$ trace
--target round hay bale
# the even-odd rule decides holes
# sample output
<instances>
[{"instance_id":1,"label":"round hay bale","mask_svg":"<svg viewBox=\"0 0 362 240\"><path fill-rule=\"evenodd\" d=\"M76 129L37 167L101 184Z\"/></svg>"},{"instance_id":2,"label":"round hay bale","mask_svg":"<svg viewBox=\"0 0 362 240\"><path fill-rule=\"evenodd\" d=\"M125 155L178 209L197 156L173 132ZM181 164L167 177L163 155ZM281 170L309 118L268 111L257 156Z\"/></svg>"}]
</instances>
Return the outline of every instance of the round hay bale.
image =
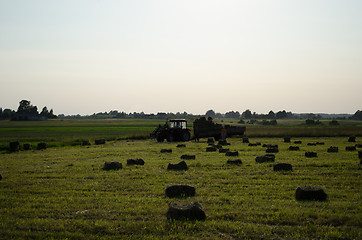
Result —
<instances>
[{"instance_id":1,"label":"round hay bale","mask_svg":"<svg viewBox=\"0 0 362 240\"><path fill-rule=\"evenodd\" d=\"M314 143L307 143L307 146L316 146L318 144Z\"/></svg>"},{"instance_id":2,"label":"round hay bale","mask_svg":"<svg viewBox=\"0 0 362 240\"><path fill-rule=\"evenodd\" d=\"M316 145L325 145L325 143L323 142L316 142Z\"/></svg>"},{"instance_id":3,"label":"round hay bale","mask_svg":"<svg viewBox=\"0 0 362 240\"><path fill-rule=\"evenodd\" d=\"M144 160L142 159L128 159L127 162L127 166L136 165L144 165Z\"/></svg>"},{"instance_id":4,"label":"round hay bale","mask_svg":"<svg viewBox=\"0 0 362 240\"><path fill-rule=\"evenodd\" d=\"M216 152L217 150L217 148L215 147L207 147L206 150L206 152Z\"/></svg>"},{"instance_id":5,"label":"round hay bale","mask_svg":"<svg viewBox=\"0 0 362 240\"><path fill-rule=\"evenodd\" d=\"M37 148L37 150L43 150L47 148L47 144L43 142L42 143L38 143Z\"/></svg>"},{"instance_id":6,"label":"round hay bale","mask_svg":"<svg viewBox=\"0 0 362 240\"><path fill-rule=\"evenodd\" d=\"M327 195L322 188L318 187L306 186L304 187L299 187L297 188L295 193L295 197L297 201L326 201L328 196Z\"/></svg>"},{"instance_id":7,"label":"round hay bale","mask_svg":"<svg viewBox=\"0 0 362 240\"><path fill-rule=\"evenodd\" d=\"M305 157L314 158L312 157L317 157L317 152L305 152Z\"/></svg>"},{"instance_id":8,"label":"round hay bale","mask_svg":"<svg viewBox=\"0 0 362 240\"><path fill-rule=\"evenodd\" d=\"M242 160L241 159L237 159L233 160L229 159L228 161L227 159L227 164L239 165L242 164Z\"/></svg>"},{"instance_id":9,"label":"round hay bale","mask_svg":"<svg viewBox=\"0 0 362 240\"><path fill-rule=\"evenodd\" d=\"M355 147L358 148L362 148L362 144L355 144Z\"/></svg>"},{"instance_id":10,"label":"round hay bale","mask_svg":"<svg viewBox=\"0 0 362 240\"><path fill-rule=\"evenodd\" d=\"M289 149L289 151L299 151L300 150L299 146L290 146Z\"/></svg>"},{"instance_id":11,"label":"round hay bale","mask_svg":"<svg viewBox=\"0 0 362 240\"><path fill-rule=\"evenodd\" d=\"M331 153L338 152L338 147L337 147L332 146L328 148L327 151L327 152Z\"/></svg>"},{"instance_id":12,"label":"round hay bale","mask_svg":"<svg viewBox=\"0 0 362 240\"><path fill-rule=\"evenodd\" d=\"M88 140L83 140L82 142L82 146L87 146L91 145L90 141Z\"/></svg>"},{"instance_id":13,"label":"round hay bale","mask_svg":"<svg viewBox=\"0 0 362 240\"><path fill-rule=\"evenodd\" d=\"M23 150L30 150L31 149L31 145L26 143L24 144L23 145Z\"/></svg>"},{"instance_id":14,"label":"round hay bale","mask_svg":"<svg viewBox=\"0 0 362 240\"><path fill-rule=\"evenodd\" d=\"M255 158L255 161L258 163L270 162L274 162L275 160L275 155L273 154L264 154L266 155L258 156Z\"/></svg>"},{"instance_id":15,"label":"round hay bale","mask_svg":"<svg viewBox=\"0 0 362 240\"><path fill-rule=\"evenodd\" d=\"M225 154L225 156L239 156L239 155L238 151L227 151Z\"/></svg>"},{"instance_id":16,"label":"round hay bale","mask_svg":"<svg viewBox=\"0 0 362 240\"><path fill-rule=\"evenodd\" d=\"M301 144L303 142L299 140L298 141L294 141L294 144Z\"/></svg>"},{"instance_id":17,"label":"round hay bale","mask_svg":"<svg viewBox=\"0 0 362 240\"><path fill-rule=\"evenodd\" d=\"M249 138L247 137L243 137L242 139L243 143L249 143Z\"/></svg>"},{"instance_id":18,"label":"round hay bale","mask_svg":"<svg viewBox=\"0 0 362 240\"><path fill-rule=\"evenodd\" d=\"M95 142L96 145L100 145L105 144L106 140L104 139L96 139Z\"/></svg>"},{"instance_id":19,"label":"round hay bale","mask_svg":"<svg viewBox=\"0 0 362 240\"><path fill-rule=\"evenodd\" d=\"M13 141L9 143L9 150L12 152L16 152L20 150L20 145L19 141Z\"/></svg>"},{"instance_id":20,"label":"round hay bale","mask_svg":"<svg viewBox=\"0 0 362 240\"><path fill-rule=\"evenodd\" d=\"M202 221L206 219L206 215L200 203L198 202L194 202L186 205L170 205L167 212L167 219L170 220L179 220Z\"/></svg>"},{"instance_id":21,"label":"round hay bale","mask_svg":"<svg viewBox=\"0 0 362 240\"><path fill-rule=\"evenodd\" d=\"M188 160L192 160L196 159L196 156L194 155L190 155L184 154L186 155L182 155L181 158L182 159Z\"/></svg>"},{"instance_id":22,"label":"round hay bale","mask_svg":"<svg viewBox=\"0 0 362 240\"><path fill-rule=\"evenodd\" d=\"M115 170L122 169L122 163L116 162L105 162L104 165L103 170Z\"/></svg>"},{"instance_id":23,"label":"round hay bale","mask_svg":"<svg viewBox=\"0 0 362 240\"><path fill-rule=\"evenodd\" d=\"M291 142L291 138L289 137L284 137L284 142L286 143L290 143Z\"/></svg>"},{"instance_id":24,"label":"round hay bale","mask_svg":"<svg viewBox=\"0 0 362 240\"><path fill-rule=\"evenodd\" d=\"M179 144L175 147L180 148L186 147L186 145L184 144Z\"/></svg>"},{"instance_id":25,"label":"round hay bale","mask_svg":"<svg viewBox=\"0 0 362 240\"><path fill-rule=\"evenodd\" d=\"M274 164L273 165L273 170L276 171L292 171L292 165L288 163L276 163Z\"/></svg>"},{"instance_id":26,"label":"round hay bale","mask_svg":"<svg viewBox=\"0 0 362 240\"><path fill-rule=\"evenodd\" d=\"M172 153L172 149L161 149L160 153Z\"/></svg>"},{"instance_id":27,"label":"round hay bale","mask_svg":"<svg viewBox=\"0 0 362 240\"><path fill-rule=\"evenodd\" d=\"M185 161L182 161L176 164L169 163L167 169L168 170L177 170L175 171L182 170L186 170L184 171L188 170L188 167Z\"/></svg>"},{"instance_id":28,"label":"round hay bale","mask_svg":"<svg viewBox=\"0 0 362 240\"><path fill-rule=\"evenodd\" d=\"M178 184L174 185L166 186L165 191L166 196L170 198L174 198L179 197L177 198L186 197L190 197L195 196L195 187L189 185Z\"/></svg>"},{"instance_id":29,"label":"round hay bale","mask_svg":"<svg viewBox=\"0 0 362 240\"><path fill-rule=\"evenodd\" d=\"M345 149L347 151L356 151L356 147L354 146L346 146Z\"/></svg>"}]
</instances>

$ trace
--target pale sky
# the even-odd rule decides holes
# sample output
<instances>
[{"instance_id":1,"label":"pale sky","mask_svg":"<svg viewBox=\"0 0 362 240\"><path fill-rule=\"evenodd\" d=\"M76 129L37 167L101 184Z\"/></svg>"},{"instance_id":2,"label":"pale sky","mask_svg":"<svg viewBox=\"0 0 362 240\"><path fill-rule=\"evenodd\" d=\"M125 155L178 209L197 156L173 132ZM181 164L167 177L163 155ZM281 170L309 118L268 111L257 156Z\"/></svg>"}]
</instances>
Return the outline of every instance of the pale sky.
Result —
<instances>
[{"instance_id":1,"label":"pale sky","mask_svg":"<svg viewBox=\"0 0 362 240\"><path fill-rule=\"evenodd\" d=\"M211 108L216 112L238 111L242 112L249 108L252 112L263 113L283 110L295 112L332 113L354 113L362 108L362 0L220 0L111 0L0 0L0 107L16 110L22 98L28 100L40 110L45 106L53 109L55 114L78 114L85 115L112 110L149 113L166 112L185 112L202 115Z\"/></svg>"}]
</instances>

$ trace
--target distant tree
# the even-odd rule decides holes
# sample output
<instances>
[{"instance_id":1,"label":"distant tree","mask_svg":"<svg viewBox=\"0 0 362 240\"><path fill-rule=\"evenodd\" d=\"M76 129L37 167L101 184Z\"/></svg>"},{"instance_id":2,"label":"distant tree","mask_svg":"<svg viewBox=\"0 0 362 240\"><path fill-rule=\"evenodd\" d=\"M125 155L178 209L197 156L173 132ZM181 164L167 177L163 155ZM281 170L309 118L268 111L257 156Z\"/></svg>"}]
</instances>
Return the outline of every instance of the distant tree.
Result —
<instances>
[{"instance_id":1,"label":"distant tree","mask_svg":"<svg viewBox=\"0 0 362 240\"><path fill-rule=\"evenodd\" d=\"M284 119L288 117L288 115L286 111L284 110L282 111L277 112L275 117L277 118L275 119Z\"/></svg>"},{"instance_id":2,"label":"distant tree","mask_svg":"<svg viewBox=\"0 0 362 240\"><path fill-rule=\"evenodd\" d=\"M252 114L250 110L248 109L244 111L241 116L242 116L243 119L251 119L253 115Z\"/></svg>"},{"instance_id":3,"label":"distant tree","mask_svg":"<svg viewBox=\"0 0 362 240\"><path fill-rule=\"evenodd\" d=\"M207 117L215 118L216 114L215 114L214 110L209 110L205 113L205 117L206 117L209 118Z\"/></svg>"},{"instance_id":4,"label":"distant tree","mask_svg":"<svg viewBox=\"0 0 362 240\"><path fill-rule=\"evenodd\" d=\"M32 106L30 101L26 100L23 100L19 102L19 106L17 112L19 114L24 114L37 115L38 113L37 107L36 106Z\"/></svg>"},{"instance_id":5,"label":"distant tree","mask_svg":"<svg viewBox=\"0 0 362 240\"><path fill-rule=\"evenodd\" d=\"M238 111L234 112L235 111L232 111L225 113L225 118L236 118L236 119L240 118L240 113Z\"/></svg>"},{"instance_id":6,"label":"distant tree","mask_svg":"<svg viewBox=\"0 0 362 240\"><path fill-rule=\"evenodd\" d=\"M275 117L275 113L272 111L271 110L268 114L268 118L270 119L274 119Z\"/></svg>"},{"instance_id":7,"label":"distant tree","mask_svg":"<svg viewBox=\"0 0 362 240\"><path fill-rule=\"evenodd\" d=\"M354 115L350 117L350 119L357 120L362 120L362 111L360 110L358 110Z\"/></svg>"},{"instance_id":8,"label":"distant tree","mask_svg":"<svg viewBox=\"0 0 362 240\"><path fill-rule=\"evenodd\" d=\"M336 120L332 120L329 124L329 125L338 126L339 124L340 123Z\"/></svg>"}]
</instances>

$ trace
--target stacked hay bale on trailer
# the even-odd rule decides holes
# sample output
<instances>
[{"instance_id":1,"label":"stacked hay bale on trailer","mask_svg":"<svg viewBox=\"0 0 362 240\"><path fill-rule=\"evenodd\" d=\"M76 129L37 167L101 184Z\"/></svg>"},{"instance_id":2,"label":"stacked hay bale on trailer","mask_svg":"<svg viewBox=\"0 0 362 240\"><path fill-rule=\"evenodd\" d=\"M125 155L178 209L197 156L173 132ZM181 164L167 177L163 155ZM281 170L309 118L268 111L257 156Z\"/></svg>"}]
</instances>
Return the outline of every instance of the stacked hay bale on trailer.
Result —
<instances>
[{"instance_id":1,"label":"stacked hay bale on trailer","mask_svg":"<svg viewBox=\"0 0 362 240\"><path fill-rule=\"evenodd\" d=\"M200 118L195 120L193 123L194 137L196 141L200 138L208 138L212 137L217 141L222 138L223 134L226 137L230 137L234 135L244 136L243 135L246 129L245 127L234 126L228 125L223 125L216 123L213 122L212 118L209 117L207 120L204 116Z\"/></svg>"}]
</instances>

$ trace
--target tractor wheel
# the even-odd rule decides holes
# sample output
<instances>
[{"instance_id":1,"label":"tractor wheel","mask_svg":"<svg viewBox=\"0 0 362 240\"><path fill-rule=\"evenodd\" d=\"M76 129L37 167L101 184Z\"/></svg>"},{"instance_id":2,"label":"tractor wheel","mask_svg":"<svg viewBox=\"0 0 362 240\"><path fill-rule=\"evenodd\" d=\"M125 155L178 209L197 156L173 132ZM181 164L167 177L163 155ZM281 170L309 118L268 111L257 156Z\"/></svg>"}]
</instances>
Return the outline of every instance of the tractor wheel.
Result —
<instances>
[{"instance_id":1,"label":"tractor wheel","mask_svg":"<svg viewBox=\"0 0 362 240\"><path fill-rule=\"evenodd\" d=\"M157 136L157 142L163 142L164 140L164 138L160 136Z\"/></svg>"},{"instance_id":2,"label":"tractor wheel","mask_svg":"<svg viewBox=\"0 0 362 240\"><path fill-rule=\"evenodd\" d=\"M167 138L167 142L173 142L174 140L174 136L171 134L169 134Z\"/></svg>"},{"instance_id":3,"label":"tractor wheel","mask_svg":"<svg viewBox=\"0 0 362 240\"><path fill-rule=\"evenodd\" d=\"M184 141L189 141L190 139L190 133L188 131L184 131L183 133L182 131L181 140Z\"/></svg>"}]
</instances>

